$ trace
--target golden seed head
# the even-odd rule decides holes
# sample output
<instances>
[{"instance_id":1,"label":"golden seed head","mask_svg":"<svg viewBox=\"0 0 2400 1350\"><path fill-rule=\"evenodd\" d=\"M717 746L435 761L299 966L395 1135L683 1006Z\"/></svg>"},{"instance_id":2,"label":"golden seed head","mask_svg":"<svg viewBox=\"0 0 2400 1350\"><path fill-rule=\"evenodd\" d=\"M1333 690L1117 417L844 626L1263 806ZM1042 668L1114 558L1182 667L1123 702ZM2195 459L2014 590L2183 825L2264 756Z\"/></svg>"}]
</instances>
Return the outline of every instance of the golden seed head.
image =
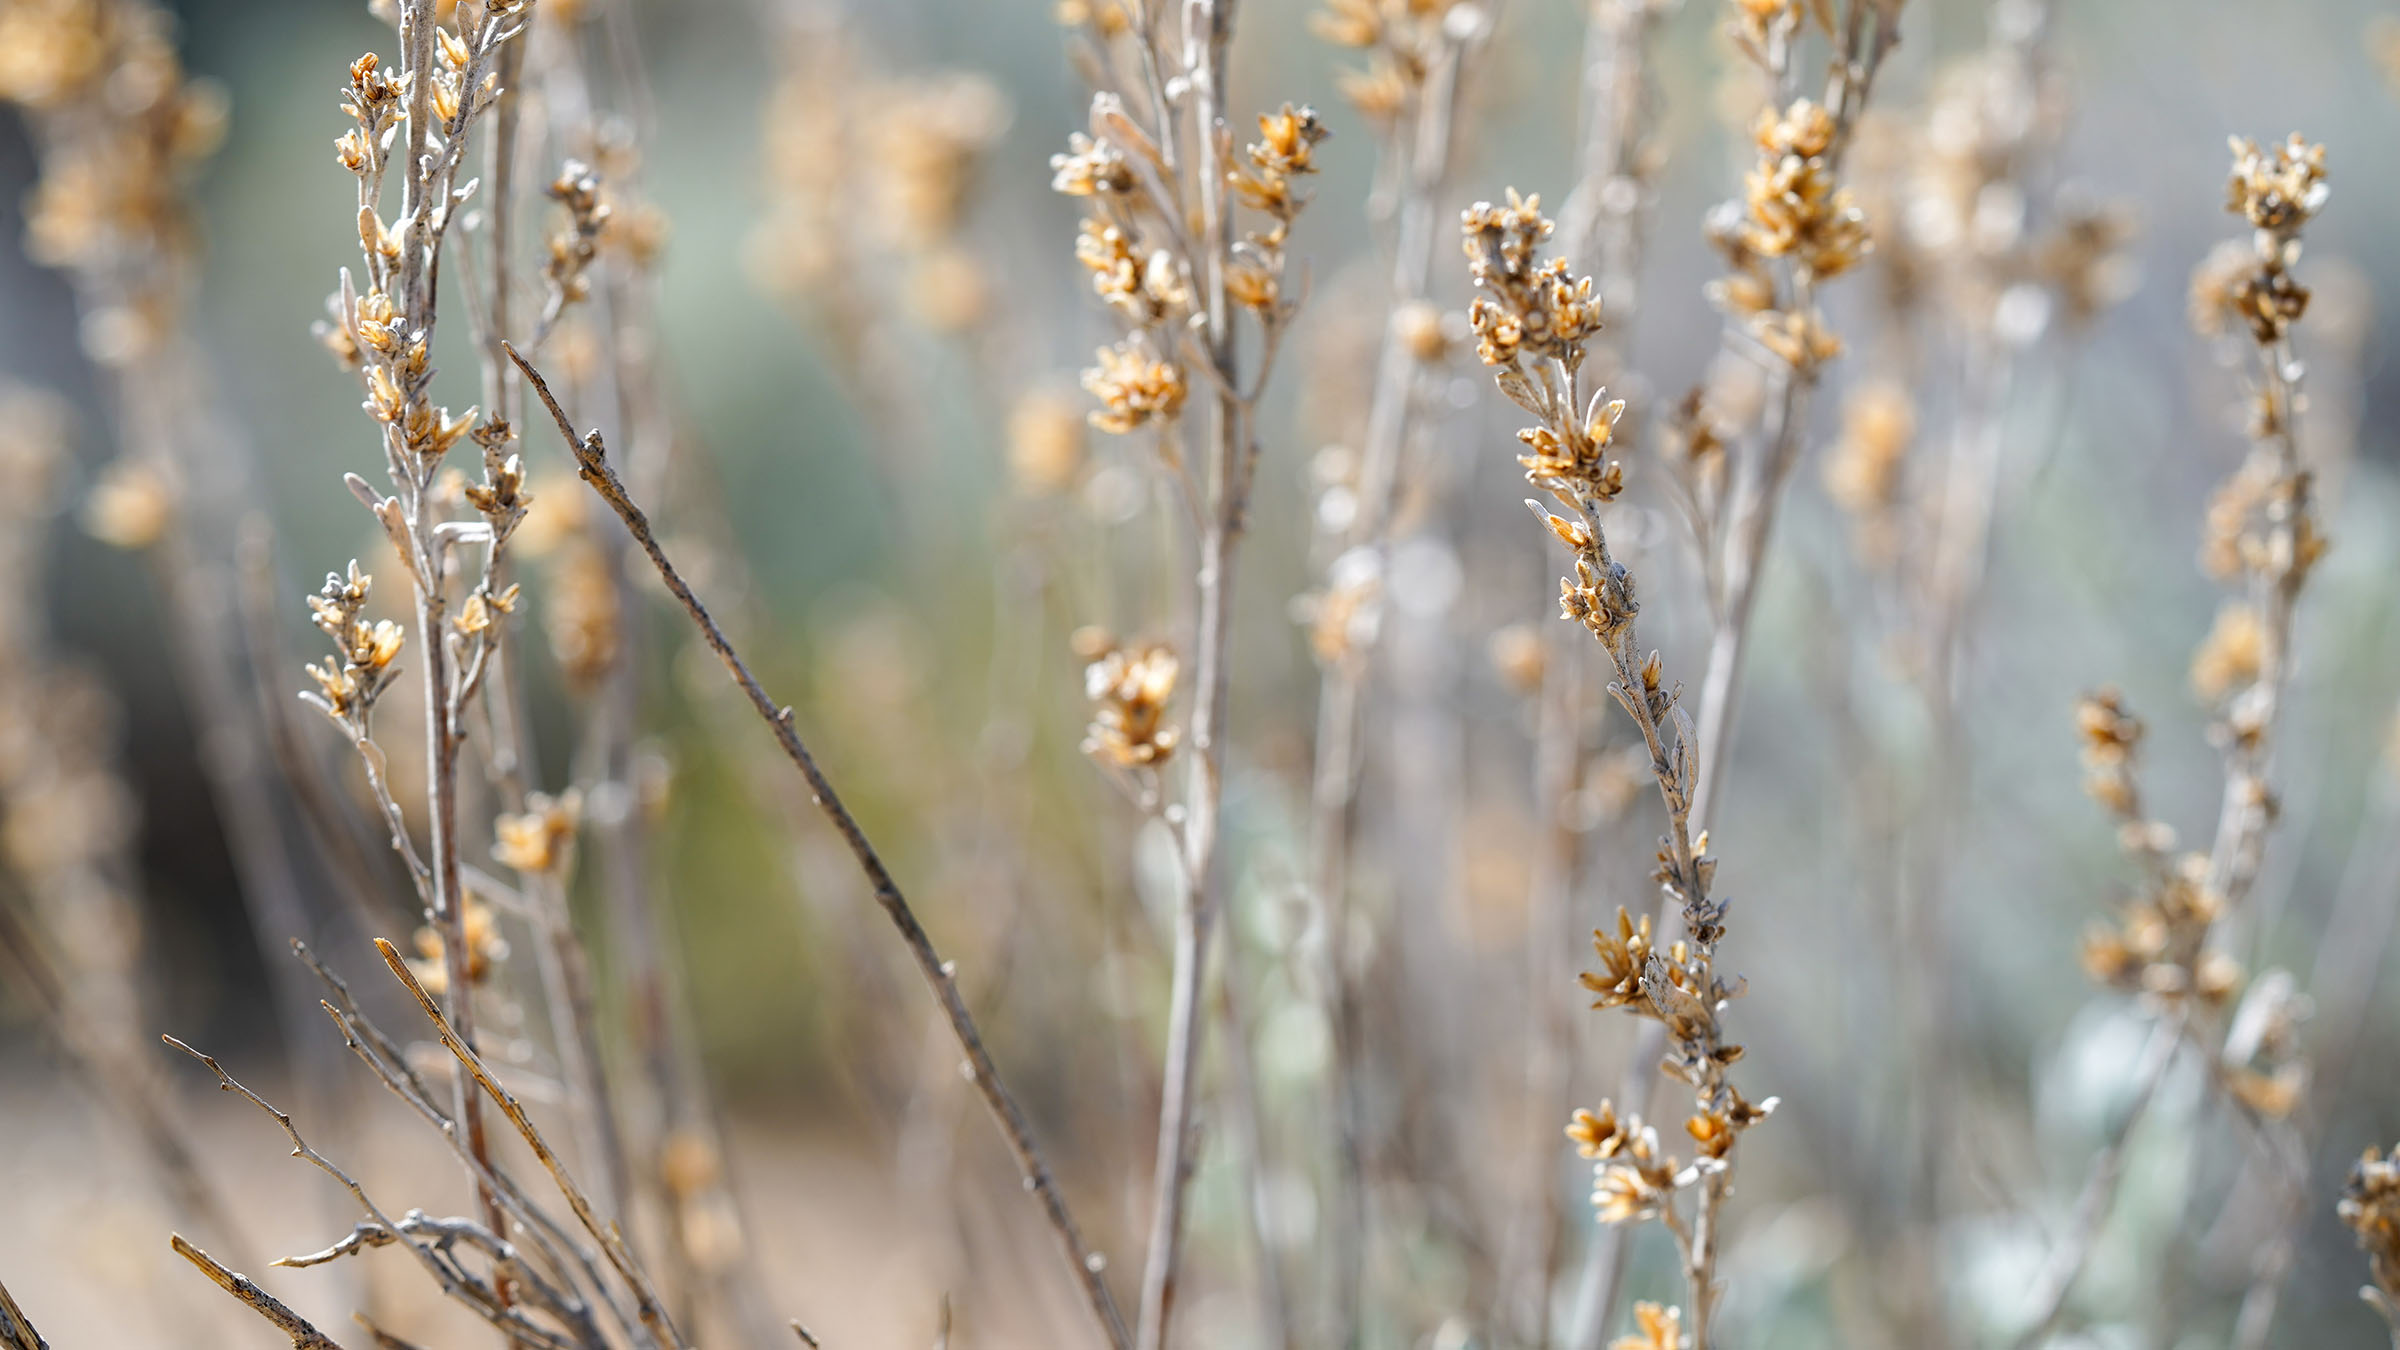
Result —
<instances>
[{"instance_id":1,"label":"golden seed head","mask_svg":"<svg viewBox=\"0 0 2400 1350\"><path fill-rule=\"evenodd\" d=\"M1022 489L1041 496L1062 491L1074 482L1082 469L1086 422L1082 407L1072 397L1048 390L1038 390L1021 397L1011 412L1008 428L1008 462L1012 477Z\"/></svg>"},{"instance_id":2,"label":"golden seed head","mask_svg":"<svg viewBox=\"0 0 2400 1350\"><path fill-rule=\"evenodd\" d=\"M1179 742L1179 731L1165 724L1165 711L1178 679L1180 663L1172 648L1155 642L1137 649L1110 647L1091 660L1085 671L1085 695L1097 706L1082 748L1085 753L1125 769L1163 764Z\"/></svg>"},{"instance_id":3,"label":"golden seed head","mask_svg":"<svg viewBox=\"0 0 2400 1350\"><path fill-rule=\"evenodd\" d=\"M160 540L174 519L176 507L174 493L161 474L150 466L122 458L105 468L86 500L82 518L86 530L95 538L120 549L141 550Z\"/></svg>"},{"instance_id":4,"label":"golden seed head","mask_svg":"<svg viewBox=\"0 0 2400 1350\"><path fill-rule=\"evenodd\" d=\"M1686 1341L1683 1331L1680 1308L1647 1302L1636 1302L1635 1311L1637 1334L1621 1337L1611 1342L1609 1350L1685 1350ZM1746 4L1757 0L1745 0Z\"/></svg>"},{"instance_id":5,"label":"golden seed head","mask_svg":"<svg viewBox=\"0 0 2400 1350\"><path fill-rule=\"evenodd\" d=\"M1092 427L1115 434L1126 434L1155 419L1172 419L1179 413L1187 391L1180 367L1152 355L1145 340L1137 334L1115 345L1096 350L1096 364L1082 373L1082 386L1102 404L1088 416Z\"/></svg>"}]
</instances>

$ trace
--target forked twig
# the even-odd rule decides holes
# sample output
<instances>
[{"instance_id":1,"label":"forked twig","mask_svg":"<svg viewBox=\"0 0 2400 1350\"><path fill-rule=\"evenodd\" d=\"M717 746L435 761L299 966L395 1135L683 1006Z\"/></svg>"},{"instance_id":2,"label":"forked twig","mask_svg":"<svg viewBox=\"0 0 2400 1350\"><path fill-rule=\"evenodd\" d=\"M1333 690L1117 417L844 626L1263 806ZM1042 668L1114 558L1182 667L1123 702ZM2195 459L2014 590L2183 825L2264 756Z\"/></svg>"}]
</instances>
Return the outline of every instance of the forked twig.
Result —
<instances>
[{"instance_id":1,"label":"forked twig","mask_svg":"<svg viewBox=\"0 0 2400 1350\"><path fill-rule=\"evenodd\" d=\"M339 1343L324 1335L305 1319L243 1275L230 1270L187 1240L179 1233L171 1234L171 1245L174 1250L197 1267L228 1294L247 1305L289 1337L293 1350L343 1350Z\"/></svg>"},{"instance_id":2,"label":"forked twig","mask_svg":"<svg viewBox=\"0 0 2400 1350\"><path fill-rule=\"evenodd\" d=\"M519 1308L511 1305L491 1286L435 1253L430 1247L409 1237L400 1221L395 1221L374 1202L357 1180L307 1143L288 1114L230 1075L215 1058L168 1034L161 1040L195 1058L218 1077L220 1090L240 1094L277 1122L292 1143L292 1156L302 1158L345 1187L362 1213L388 1233L394 1234L448 1295L471 1307L477 1315L499 1327L515 1342L551 1350L578 1350L577 1344L528 1319Z\"/></svg>"},{"instance_id":3,"label":"forked twig","mask_svg":"<svg viewBox=\"0 0 2400 1350\"><path fill-rule=\"evenodd\" d=\"M1039 1200L1112 1347L1127 1350L1132 1340L1104 1279L1105 1259L1087 1246L1017 1101L1005 1085L955 981L952 965L941 957L882 859L796 732L791 710L772 701L659 545L648 520L606 458L606 447L597 429L580 438L541 374L506 342L502 346L549 411L577 461L579 475L616 514L763 720L807 783L813 800L842 838L943 1010L967 1061L966 1070L1013 1151L1027 1187Z\"/></svg>"},{"instance_id":4,"label":"forked twig","mask_svg":"<svg viewBox=\"0 0 2400 1350\"><path fill-rule=\"evenodd\" d=\"M378 938L374 943L393 973L405 986L434 1025L438 1036L464 1069L501 1110L554 1181L578 1221L599 1245L608 1263L634 1296L637 1315L645 1330L665 1344L683 1350L687 1345L669 1319L662 1301L632 1254L616 1223L601 1221L584 1191L573 1180L516 1097L494 1077L474 1049L460 1037L433 998L424 989L392 942Z\"/></svg>"}]
</instances>

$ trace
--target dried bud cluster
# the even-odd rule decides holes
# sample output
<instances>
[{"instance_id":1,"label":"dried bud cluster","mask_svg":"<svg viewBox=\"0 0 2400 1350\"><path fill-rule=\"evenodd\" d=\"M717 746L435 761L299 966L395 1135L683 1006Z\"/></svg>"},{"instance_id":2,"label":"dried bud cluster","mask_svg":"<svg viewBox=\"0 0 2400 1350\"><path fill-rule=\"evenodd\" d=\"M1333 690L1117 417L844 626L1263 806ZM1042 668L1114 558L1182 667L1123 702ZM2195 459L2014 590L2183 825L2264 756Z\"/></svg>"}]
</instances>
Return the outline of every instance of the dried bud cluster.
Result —
<instances>
[{"instance_id":1,"label":"dried bud cluster","mask_svg":"<svg viewBox=\"0 0 2400 1350\"><path fill-rule=\"evenodd\" d=\"M1634 578L1610 556L1598 513L1623 490L1623 466L1607 455L1624 404L1580 387L1585 343L1601 323L1591 281L1539 255L1552 226L1535 199L1509 192L1506 206L1478 203L1461 217L1464 248L1478 295L1468 318L1502 392L1538 420L1519 435L1529 452L1518 457L1526 476L1572 513L1562 516L1531 502L1534 513L1575 558L1574 573L1561 581L1562 613L1598 638L1615 674L1609 691L1639 729L1669 821L1652 876L1681 915L1687 937L1659 950L1650 923L1620 909L1615 930L1593 934L1601 970L1582 976L1599 1009L1619 1008L1660 1023L1671 1047L1660 1068L1694 1090L1695 1109L1685 1126L1699 1153L1688 1167L1661 1153L1654 1132L1632 1117L1619 1121L1610 1106L1576 1115L1567 1132L1596 1167L1594 1204L1603 1223L1662 1217L1682 1249L1701 1327L1713 1298L1713 1216L1725 1193L1725 1179L1739 1135L1774 1109L1774 1099L1752 1105L1726 1076L1743 1051L1725 1038L1720 1014L1743 989L1719 975L1714 960L1728 905L1709 893L1716 872L1705 831L1694 833L1690 817L1697 762L1694 732L1657 655L1636 656ZM1679 1343L1680 1320L1663 1312L1645 1321L1653 1344ZM1687 1228L1673 1207L1687 1190L1701 1220Z\"/></svg>"},{"instance_id":2,"label":"dried bud cluster","mask_svg":"<svg viewBox=\"0 0 2400 1350\"><path fill-rule=\"evenodd\" d=\"M519 5L490 5L472 34L437 28L429 110L436 125L410 126L411 82L370 51L352 64L341 106L354 125L336 140L336 158L357 180L357 225L368 285L363 296L354 289L347 273L328 306L333 322L319 329L320 338L343 365L360 373L367 397L363 406L386 429L386 447L396 472L411 478L417 492L430 484L440 461L475 422L475 409L454 416L430 400L433 262L459 207L476 185L454 186L468 123L493 104L500 91L490 68L500 46L520 31L511 21ZM414 210L409 218L388 224L379 212L387 177L395 168L408 179ZM409 143L422 135L428 148L423 164L407 164Z\"/></svg>"},{"instance_id":3,"label":"dried bud cluster","mask_svg":"<svg viewBox=\"0 0 2400 1350\"><path fill-rule=\"evenodd\" d=\"M1505 207L1481 201L1462 213L1462 229L1472 282L1483 292L1469 308L1469 323L1478 341L1478 357L1487 365L1511 370L1526 356L1572 366L1582 360L1582 344L1600 329L1600 309L1590 277L1573 277L1566 258L1540 259L1541 244L1554 232L1554 222L1540 212L1540 194L1522 198L1510 188Z\"/></svg>"},{"instance_id":4,"label":"dried bud cluster","mask_svg":"<svg viewBox=\"0 0 2400 1350\"><path fill-rule=\"evenodd\" d=\"M1610 1343L1610 1350L1685 1350L1690 1343L1686 1338L1681 1309L1644 1301L1635 1303L1636 1334L1620 1337Z\"/></svg>"},{"instance_id":5,"label":"dried bud cluster","mask_svg":"<svg viewBox=\"0 0 2400 1350\"><path fill-rule=\"evenodd\" d=\"M572 858L574 841L581 820L581 795L571 790L556 797L539 792L527 794L523 813L501 815L495 818L493 856L498 862L520 872L549 874L564 872Z\"/></svg>"},{"instance_id":6,"label":"dried bud cluster","mask_svg":"<svg viewBox=\"0 0 2400 1350\"><path fill-rule=\"evenodd\" d=\"M2088 791L2118 820L2121 843L2143 866L2143 885L2112 926L2097 928L2084 939L2083 963L2096 980L2179 1009L2179 1026L2213 1049L2219 1080L2252 1115L2277 1120L2297 1107L2308 1077L2297 1028L2308 1008L2288 975L2269 970L2252 980L2216 941L2220 920L2239 906L2251 888L2278 803L2266 776L2268 742L2285 682L2295 604L2305 578L2325 546L2310 513L2309 482L2291 422L2299 371L2285 350L2289 327L2305 306L2306 292L2285 270L2298 256L2300 231L2324 201L2323 152L2295 138L2270 154L2237 139L2227 205L2255 228L2254 246L2241 275L2211 286L2249 324L2264 374L2254 405L2255 442L2244 465L2210 501L2203 560L2215 575L2243 585L2243 595L2224 604L2191 666L2192 687L2220 716L2212 735L2224 756L2224 801L2217 835L2208 851L2174 855L2174 831L2144 814L2134 771L2142 729L2113 690L2089 696L2079 706Z\"/></svg>"},{"instance_id":7,"label":"dried bud cluster","mask_svg":"<svg viewBox=\"0 0 2400 1350\"><path fill-rule=\"evenodd\" d=\"M1518 457L1528 479L1576 514L1576 519L1559 517L1533 502L1534 513L1576 555L1575 572L1561 581L1562 615L1587 627L1616 656L1638 611L1631 574L1611 558L1594 513L1624 490L1623 465L1608 454L1626 405L1598 390L1583 398L1579 378L1585 343L1601 326L1591 277L1573 277L1564 259L1541 259L1541 245L1555 227L1539 210L1540 196L1521 197L1510 189L1505 207L1481 201L1463 212L1461 225L1470 278L1481 292L1467 314L1483 362L1496 369L1495 382L1510 399L1539 420L1517 434L1529 452Z\"/></svg>"},{"instance_id":8,"label":"dried bud cluster","mask_svg":"<svg viewBox=\"0 0 2400 1350\"><path fill-rule=\"evenodd\" d=\"M1179 742L1179 731L1166 722L1166 709L1174 691L1181 666L1172 648L1156 643L1132 649L1101 641L1087 642L1090 657L1085 672L1085 689L1096 710L1081 749L1113 766L1127 769L1156 767L1169 759Z\"/></svg>"},{"instance_id":9,"label":"dried bud cluster","mask_svg":"<svg viewBox=\"0 0 2400 1350\"><path fill-rule=\"evenodd\" d=\"M2323 205L2330 191L2325 179L2325 148L2309 144L2295 132L2284 144L2265 150L2238 136L2230 141L2234 162L2227 188L2227 211L2243 216L2253 227L2253 268L2231 286L2227 300L2260 345L2281 342L2305 311L2311 293L2289 273L2300 257L2302 230Z\"/></svg>"},{"instance_id":10,"label":"dried bud cluster","mask_svg":"<svg viewBox=\"0 0 2400 1350\"><path fill-rule=\"evenodd\" d=\"M0 6L0 102L24 110L40 152L40 173L25 204L25 252L35 261L70 273L86 306L81 333L89 357L119 370L150 354L176 326L190 294L195 231L184 187L192 169L221 143L226 121L226 100L216 85L187 78L174 47L172 21L163 9L121 0L13 0Z\"/></svg>"},{"instance_id":11,"label":"dried bud cluster","mask_svg":"<svg viewBox=\"0 0 2400 1350\"><path fill-rule=\"evenodd\" d=\"M1101 405L1089 414L1093 427L1119 435L1179 417L1189 384L1177 357L1180 339L1208 310L1197 292L1206 270L1187 253L1187 218L1167 156L1113 94L1101 93L1093 99L1088 133L1071 134L1068 150L1051 158L1052 189L1088 204L1074 252L1091 275L1094 291L1125 324L1126 336L1099 351L1081 381ZM1294 179L1315 172L1313 149L1328 134L1313 109L1289 105L1258 118L1261 139L1248 145L1242 162L1226 169L1224 185L1239 203L1267 217L1267 226L1232 244L1222 272L1225 296L1271 329L1288 319L1295 303L1286 293L1286 247L1292 223L1307 203L1295 192Z\"/></svg>"},{"instance_id":12,"label":"dried bud cluster","mask_svg":"<svg viewBox=\"0 0 2400 1350\"><path fill-rule=\"evenodd\" d=\"M508 943L501 932L494 911L484 902L471 896L464 901L461 924L465 938L467 980L472 985L481 986L509 953ZM418 927L411 938L419 956L407 962L410 971L428 992L439 995L449 992L449 979L444 953L444 941L438 930L429 924Z\"/></svg>"},{"instance_id":13,"label":"dried bud cluster","mask_svg":"<svg viewBox=\"0 0 2400 1350\"><path fill-rule=\"evenodd\" d=\"M1241 203L1269 218L1267 230L1250 232L1234 245L1224 278L1228 297L1246 309L1278 321L1288 317L1293 305L1284 295L1285 249L1291 225L1306 202L1294 193L1293 178L1314 173L1313 148L1329 134L1312 108L1285 104L1278 112L1258 116L1261 139L1246 146L1247 167L1229 169L1227 182Z\"/></svg>"},{"instance_id":14,"label":"dried bud cluster","mask_svg":"<svg viewBox=\"0 0 2400 1350\"><path fill-rule=\"evenodd\" d=\"M1804 97L1786 107L1763 110L1753 130L1759 161L1745 179L1745 200L1721 206L1710 215L1706 235L1727 262L1728 274L1710 286L1711 299L1728 314L1742 319L1763 348L1796 372L1810 372L1843 350L1809 300L1817 283L1852 269L1873 245L1863 213L1849 192L1835 184L1834 158L1848 130L1834 112ZM1789 286L1772 265L1780 259L1790 264Z\"/></svg>"},{"instance_id":15,"label":"dried bud cluster","mask_svg":"<svg viewBox=\"0 0 2400 1350\"><path fill-rule=\"evenodd\" d=\"M1741 242L1750 253L1767 258L1790 258L1813 280L1824 280L1851 269L1871 246L1863 214L1848 191L1836 185L1829 159L1839 130L1831 111L1803 97L1781 111L1762 111L1752 131L1760 161L1745 179L1747 215L1741 226Z\"/></svg>"},{"instance_id":16,"label":"dried bud cluster","mask_svg":"<svg viewBox=\"0 0 2400 1350\"><path fill-rule=\"evenodd\" d=\"M389 620L368 621L363 615L372 589L372 575L362 572L354 559L345 574L329 574L319 593L307 599L314 623L334 642L335 656L306 668L319 688L301 697L358 736L364 737L374 702L398 673L393 663L404 643L404 629Z\"/></svg>"},{"instance_id":17,"label":"dried bud cluster","mask_svg":"<svg viewBox=\"0 0 2400 1350\"><path fill-rule=\"evenodd\" d=\"M2353 1232L2359 1246L2368 1256L2372 1287L2361 1290L2362 1296L2390 1322L2395 1335L2400 1337L2400 1146L2387 1158L2370 1146L2350 1171L2336 1209L2340 1218Z\"/></svg>"},{"instance_id":18,"label":"dried bud cluster","mask_svg":"<svg viewBox=\"0 0 2400 1350\"><path fill-rule=\"evenodd\" d=\"M1310 16L1310 28L1319 38L1334 45L1368 53L1367 69L1340 71L1336 87L1363 117L1388 126L1413 112L1446 45L1488 23L1479 5L1461 0L1327 0L1324 8Z\"/></svg>"},{"instance_id":19,"label":"dried bud cluster","mask_svg":"<svg viewBox=\"0 0 2400 1350\"><path fill-rule=\"evenodd\" d=\"M965 227L985 159L1010 120L1009 102L995 83L976 73L939 71L898 78L861 78L864 54L846 31L804 27L796 35L765 113L765 171L770 207L746 243L748 267L767 288L808 305L833 338L849 347L873 341L876 328L903 312L933 333L958 333L976 324L990 309L988 269L966 237ZM880 292L901 295L906 308L889 305Z\"/></svg>"},{"instance_id":20,"label":"dried bud cluster","mask_svg":"<svg viewBox=\"0 0 2400 1350\"><path fill-rule=\"evenodd\" d=\"M549 236L543 274L549 293L545 317L552 319L567 305L584 299L590 287L586 274L598 253L600 237L612 214L612 208L602 198L599 174L582 161L570 158L563 163L558 177L546 188L546 194L564 209L563 227Z\"/></svg>"}]
</instances>

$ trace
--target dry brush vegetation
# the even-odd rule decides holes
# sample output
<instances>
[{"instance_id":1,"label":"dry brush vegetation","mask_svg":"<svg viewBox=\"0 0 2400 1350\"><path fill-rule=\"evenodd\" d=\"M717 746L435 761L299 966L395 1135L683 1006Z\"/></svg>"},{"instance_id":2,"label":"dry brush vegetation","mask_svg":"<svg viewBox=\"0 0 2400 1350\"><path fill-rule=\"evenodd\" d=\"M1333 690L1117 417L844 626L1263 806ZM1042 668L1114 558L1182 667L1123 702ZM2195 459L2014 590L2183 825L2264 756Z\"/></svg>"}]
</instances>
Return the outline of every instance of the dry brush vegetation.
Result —
<instances>
[{"instance_id":1,"label":"dry brush vegetation","mask_svg":"<svg viewBox=\"0 0 2400 1350\"><path fill-rule=\"evenodd\" d=\"M2386 966L2400 899L2400 746L2381 647L2331 631L2389 604L2389 470L2358 452L2370 365L2360 266L2311 253L2378 137L2248 140L2156 202L2072 181L2078 103L2106 86L2048 0L1322 0L1304 22L1237 0L1029 0L1004 24L1047 44L1080 112L1028 141L994 77L893 68L871 6L762 5L753 176L713 204L665 199L679 109L648 63L665 21L627 0L374 0L349 64L273 72L314 102L306 234L338 245L304 377L357 404L328 444L280 453L278 414L223 379L221 296L274 287L214 271L202 230L216 154L245 125L153 0L0 0L0 96L23 127L23 251L69 298L88 399L12 382L0 395L0 1013L5 1133L99 1120L62 1173L0 1180L0 1257L47 1248L82 1175L138 1175L164 1251L294 1346L647 1347L1033 1339L1062 1344L1689 1350L1732 1345L2400 1344L2400 1181ZM684 390L715 372L677 347L670 217L744 217L740 263L837 405L755 427L888 539L847 538L889 597L793 634L788 561L744 538L740 458ZM2202 432L2127 469L2077 419L2078 372L2132 307L2143 229L2223 224L2180 298ZM262 977L231 1022L197 1002L182 884L144 848L159 763L190 761ZM141 690L80 658L69 522L143 565L102 584L147 597ZM2158 749L2116 678L2150 698L2183 570L2161 540L2193 552L2222 599L2188 663L2190 752ZM35 1350L39 1324L107 1325L88 1284L0 1267L0 1348ZM791 1225L906 1273L915 1301L783 1265ZM761 1190L793 1151L872 1160L867 1188ZM2220 480L2188 521L2125 495L2167 461ZM283 1148L314 1171L307 1190L233 1161ZM798 1102L743 1091L761 1059L794 1068ZM2400 66L2384 27L2329 61ZM2077 749L2098 824L2065 815ZM189 747L123 735L174 716Z\"/></svg>"}]
</instances>

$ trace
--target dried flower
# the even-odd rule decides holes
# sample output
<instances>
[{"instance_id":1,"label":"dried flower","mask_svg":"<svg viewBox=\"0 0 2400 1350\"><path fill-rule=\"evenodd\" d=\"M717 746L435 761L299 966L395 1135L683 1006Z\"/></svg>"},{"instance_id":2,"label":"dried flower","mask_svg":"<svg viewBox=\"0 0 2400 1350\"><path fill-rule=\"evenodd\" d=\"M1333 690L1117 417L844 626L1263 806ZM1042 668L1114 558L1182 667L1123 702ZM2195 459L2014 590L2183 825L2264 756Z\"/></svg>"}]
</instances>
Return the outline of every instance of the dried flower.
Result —
<instances>
[{"instance_id":1,"label":"dried flower","mask_svg":"<svg viewBox=\"0 0 2400 1350\"><path fill-rule=\"evenodd\" d=\"M550 321L568 305L585 298L590 287L586 273L598 252L598 241L611 216L612 208L602 200L600 177L580 159L566 159L557 177L548 185L545 193L565 210L562 226L548 237L543 275L550 292L544 319Z\"/></svg>"},{"instance_id":2,"label":"dried flower","mask_svg":"<svg viewBox=\"0 0 2400 1350\"><path fill-rule=\"evenodd\" d=\"M1021 397L1011 411L1008 427L1008 466L1016 484L1034 494L1052 494L1073 484L1082 469L1086 418L1077 400L1053 391L1036 391Z\"/></svg>"},{"instance_id":3,"label":"dried flower","mask_svg":"<svg viewBox=\"0 0 2400 1350\"><path fill-rule=\"evenodd\" d=\"M466 973L469 984L479 986L508 954L508 944L500 933L495 913L482 901L469 895L464 901L461 917L465 937ZM412 974L427 991L439 996L449 991L449 976L441 934L432 926L420 926L412 939L420 957L407 961Z\"/></svg>"},{"instance_id":4,"label":"dried flower","mask_svg":"<svg viewBox=\"0 0 2400 1350\"><path fill-rule=\"evenodd\" d=\"M1647 1302L1637 1302L1634 1308L1638 1334L1619 1338L1611 1342L1610 1350L1684 1350L1685 1342L1680 1309Z\"/></svg>"},{"instance_id":5,"label":"dried flower","mask_svg":"<svg viewBox=\"0 0 2400 1350\"><path fill-rule=\"evenodd\" d=\"M1623 906L1619 907L1614 935L1606 930L1594 930L1593 943L1602 966L1601 973L1584 973L1579 979L1597 998L1592 1006L1596 1010L1629 1005L1642 1000L1641 977L1651 953L1651 920L1646 914L1637 923Z\"/></svg>"},{"instance_id":6,"label":"dried flower","mask_svg":"<svg viewBox=\"0 0 2400 1350\"><path fill-rule=\"evenodd\" d=\"M2367 1253L2373 1288L2362 1292L2400 1335L2400 1145L2389 1158L2370 1146L2350 1171L2337 1206L2337 1214L2352 1231L2361 1250Z\"/></svg>"},{"instance_id":7,"label":"dried flower","mask_svg":"<svg viewBox=\"0 0 2400 1350\"><path fill-rule=\"evenodd\" d=\"M1102 406L1088 415L1091 426L1115 434L1127 434L1155 418L1172 419L1179 413L1187 391L1182 373L1174 363L1152 356L1146 341L1137 335L1096 351L1097 364L1083 372L1082 386L1099 400Z\"/></svg>"},{"instance_id":8,"label":"dried flower","mask_svg":"<svg viewBox=\"0 0 2400 1350\"><path fill-rule=\"evenodd\" d=\"M147 464L121 458L111 463L94 483L81 516L86 530L96 539L120 549L141 550L159 541L173 521L175 513L175 496L159 472Z\"/></svg>"},{"instance_id":9,"label":"dried flower","mask_svg":"<svg viewBox=\"0 0 2400 1350\"><path fill-rule=\"evenodd\" d=\"M546 873L563 870L570 856L581 813L581 795L571 790L557 797L537 792L527 794L523 813L499 815L495 820L493 855L498 862L521 872Z\"/></svg>"},{"instance_id":10,"label":"dried flower","mask_svg":"<svg viewBox=\"0 0 2400 1350\"><path fill-rule=\"evenodd\" d=\"M393 664L404 644L405 630L388 620L370 622L362 615L372 589L372 575L362 572L354 559L345 574L329 574L319 593L307 599L315 624L335 643L335 657L305 667L319 688L300 696L360 737L365 735L368 715L375 701L397 673Z\"/></svg>"},{"instance_id":11,"label":"dried flower","mask_svg":"<svg viewBox=\"0 0 2400 1350\"><path fill-rule=\"evenodd\" d=\"M2194 692L2207 703L2217 703L2233 692L2250 686L2260 675L2265 636L2257 611L2246 603L2235 601L2221 606L2211 630L2191 660L2190 679Z\"/></svg>"},{"instance_id":12,"label":"dried flower","mask_svg":"<svg viewBox=\"0 0 2400 1350\"><path fill-rule=\"evenodd\" d=\"M1085 694L1097 707L1082 747L1085 753L1120 767L1157 766L1170 756L1178 743L1179 731L1165 723L1166 706L1172 696L1179 673L1179 661L1172 649L1160 643L1133 649L1112 646L1092 657L1085 671Z\"/></svg>"}]
</instances>

